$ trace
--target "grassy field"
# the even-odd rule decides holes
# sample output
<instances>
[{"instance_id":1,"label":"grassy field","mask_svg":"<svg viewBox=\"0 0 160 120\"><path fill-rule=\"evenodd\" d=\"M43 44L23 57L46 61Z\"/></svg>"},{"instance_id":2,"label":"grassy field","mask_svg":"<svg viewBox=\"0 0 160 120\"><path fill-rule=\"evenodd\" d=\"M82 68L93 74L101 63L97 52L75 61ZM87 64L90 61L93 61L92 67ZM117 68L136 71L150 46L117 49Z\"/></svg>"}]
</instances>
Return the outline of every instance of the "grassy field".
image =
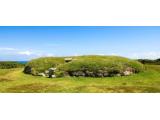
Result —
<instances>
[{"instance_id":1,"label":"grassy field","mask_svg":"<svg viewBox=\"0 0 160 120\"><path fill-rule=\"evenodd\" d=\"M22 68L10 69L0 69L0 92L3 93L159 93L160 91L160 66L158 65L146 65L146 70L143 72L130 76L116 77L96 78L75 77L55 78L49 79L51 78L45 78L36 76L27 75L22 72L23 70Z\"/></svg>"}]
</instances>

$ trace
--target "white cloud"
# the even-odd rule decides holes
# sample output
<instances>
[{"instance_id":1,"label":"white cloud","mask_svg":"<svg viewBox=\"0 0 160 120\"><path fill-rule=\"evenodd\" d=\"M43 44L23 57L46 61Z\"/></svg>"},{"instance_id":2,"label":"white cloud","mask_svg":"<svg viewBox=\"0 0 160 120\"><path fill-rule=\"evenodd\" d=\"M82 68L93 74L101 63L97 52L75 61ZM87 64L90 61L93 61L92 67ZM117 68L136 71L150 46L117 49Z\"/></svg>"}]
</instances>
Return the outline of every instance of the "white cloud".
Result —
<instances>
[{"instance_id":1,"label":"white cloud","mask_svg":"<svg viewBox=\"0 0 160 120\"><path fill-rule=\"evenodd\" d=\"M51 53L48 53L42 56L46 57L44 56L49 57L55 56Z\"/></svg>"},{"instance_id":2,"label":"white cloud","mask_svg":"<svg viewBox=\"0 0 160 120\"><path fill-rule=\"evenodd\" d=\"M31 51L22 51L17 53L20 55L25 55L29 56L33 54Z\"/></svg>"},{"instance_id":3,"label":"white cloud","mask_svg":"<svg viewBox=\"0 0 160 120\"><path fill-rule=\"evenodd\" d=\"M160 52L150 51L152 52L146 52L134 53L131 55L129 57L137 59L143 58L144 59L155 59L160 58Z\"/></svg>"},{"instance_id":4,"label":"white cloud","mask_svg":"<svg viewBox=\"0 0 160 120\"><path fill-rule=\"evenodd\" d=\"M104 56L106 54L98 54L96 55Z\"/></svg>"},{"instance_id":5,"label":"white cloud","mask_svg":"<svg viewBox=\"0 0 160 120\"><path fill-rule=\"evenodd\" d=\"M33 58L42 57L50 57L55 55L51 53L50 53L36 52L38 51L25 50L27 51L18 51L17 53L18 55L22 55L29 56Z\"/></svg>"},{"instance_id":6,"label":"white cloud","mask_svg":"<svg viewBox=\"0 0 160 120\"><path fill-rule=\"evenodd\" d=\"M80 56L80 55L76 53L72 56Z\"/></svg>"},{"instance_id":7,"label":"white cloud","mask_svg":"<svg viewBox=\"0 0 160 120\"><path fill-rule=\"evenodd\" d=\"M111 53L112 56L118 56L118 54L116 53Z\"/></svg>"},{"instance_id":8,"label":"white cloud","mask_svg":"<svg viewBox=\"0 0 160 120\"><path fill-rule=\"evenodd\" d=\"M16 49L15 48L5 47L0 47L0 50L3 51L15 51Z\"/></svg>"}]
</instances>

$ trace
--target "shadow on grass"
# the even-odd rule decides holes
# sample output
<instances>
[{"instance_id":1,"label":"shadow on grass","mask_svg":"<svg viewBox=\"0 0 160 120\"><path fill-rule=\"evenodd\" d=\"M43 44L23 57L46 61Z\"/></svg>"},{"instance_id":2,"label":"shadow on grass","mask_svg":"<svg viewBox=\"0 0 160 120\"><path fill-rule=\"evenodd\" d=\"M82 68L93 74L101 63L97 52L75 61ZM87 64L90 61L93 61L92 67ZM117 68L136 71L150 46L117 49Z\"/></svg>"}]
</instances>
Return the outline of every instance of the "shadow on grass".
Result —
<instances>
[{"instance_id":1,"label":"shadow on grass","mask_svg":"<svg viewBox=\"0 0 160 120\"><path fill-rule=\"evenodd\" d=\"M7 78L0 78L0 82L9 82L14 81Z\"/></svg>"}]
</instances>

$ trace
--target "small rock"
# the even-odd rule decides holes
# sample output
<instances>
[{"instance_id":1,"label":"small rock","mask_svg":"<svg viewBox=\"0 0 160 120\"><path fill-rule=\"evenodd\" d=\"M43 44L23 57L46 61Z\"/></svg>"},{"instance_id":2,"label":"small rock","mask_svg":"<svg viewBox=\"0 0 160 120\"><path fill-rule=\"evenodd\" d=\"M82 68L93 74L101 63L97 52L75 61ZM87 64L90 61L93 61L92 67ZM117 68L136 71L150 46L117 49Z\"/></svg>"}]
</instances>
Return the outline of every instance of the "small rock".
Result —
<instances>
[{"instance_id":1,"label":"small rock","mask_svg":"<svg viewBox=\"0 0 160 120\"><path fill-rule=\"evenodd\" d=\"M54 71L57 69L55 68L49 68L49 71L52 71L50 70Z\"/></svg>"},{"instance_id":2,"label":"small rock","mask_svg":"<svg viewBox=\"0 0 160 120\"><path fill-rule=\"evenodd\" d=\"M103 77L103 73L97 73L96 76L99 77Z\"/></svg>"},{"instance_id":3,"label":"small rock","mask_svg":"<svg viewBox=\"0 0 160 120\"><path fill-rule=\"evenodd\" d=\"M119 77L122 75L120 74L115 75L118 77Z\"/></svg>"},{"instance_id":4,"label":"small rock","mask_svg":"<svg viewBox=\"0 0 160 120\"><path fill-rule=\"evenodd\" d=\"M52 78L56 78L56 75L52 75Z\"/></svg>"},{"instance_id":5,"label":"small rock","mask_svg":"<svg viewBox=\"0 0 160 120\"><path fill-rule=\"evenodd\" d=\"M126 71L122 73L126 76L128 76L134 73L130 71Z\"/></svg>"},{"instance_id":6,"label":"small rock","mask_svg":"<svg viewBox=\"0 0 160 120\"><path fill-rule=\"evenodd\" d=\"M85 76L91 77L95 77L94 73L90 71L86 71L85 74Z\"/></svg>"},{"instance_id":7,"label":"small rock","mask_svg":"<svg viewBox=\"0 0 160 120\"><path fill-rule=\"evenodd\" d=\"M72 76L78 77L82 76L85 77L85 73L82 71L72 71L74 72L69 72L69 75Z\"/></svg>"},{"instance_id":8,"label":"small rock","mask_svg":"<svg viewBox=\"0 0 160 120\"><path fill-rule=\"evenodd\" d=\"M45 70L45 74L49 74L49 71L47 70Z\"/></svg>"},{"instance_id":9,"label":"small rock","mask_svg":"<svg viewBox=\"0 0 160 120\"><path fill-rule=\"evenodd\" d=\"M43 73L38 73L38 76L42 76L45 77L47 76Z\"/></svg>"},{"instance_id":10,"label":"small rock","mask_svg":"<svg viewBox=\"0 0 160 120\"><path fill-rule=\"evenodd\" d=\"M108 77L109 75L109 73L108 72L104 72L103 75L104 77Z\"/></svg>"}]
</instances>

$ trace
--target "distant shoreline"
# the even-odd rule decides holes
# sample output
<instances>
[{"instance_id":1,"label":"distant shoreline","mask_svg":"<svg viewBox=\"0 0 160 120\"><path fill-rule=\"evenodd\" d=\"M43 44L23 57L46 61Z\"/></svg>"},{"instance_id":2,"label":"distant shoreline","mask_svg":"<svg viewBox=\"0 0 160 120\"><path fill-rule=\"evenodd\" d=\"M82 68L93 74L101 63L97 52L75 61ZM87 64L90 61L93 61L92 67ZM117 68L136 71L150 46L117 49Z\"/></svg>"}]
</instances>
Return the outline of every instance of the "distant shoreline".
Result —
<instances>
[{"instance_id":1,"label":"distant shoreline","mask_svg":"<svg viewBox=\"0 0 160 120\"><path fill-rule=\"evenodd\" d=\"M15 61L22 64L25 64L29 61Z\"/></svg>"},{"instance_id":2,"label":"distant shoreline","mask_svg":"<svg viewBox=\"0 0 160 120\"><path fill-rule=\"evenodd\" d=\"M1 62L15 62L23 64L25 64L29 61L0 61Z\"/></svg>"}]
</instances>

